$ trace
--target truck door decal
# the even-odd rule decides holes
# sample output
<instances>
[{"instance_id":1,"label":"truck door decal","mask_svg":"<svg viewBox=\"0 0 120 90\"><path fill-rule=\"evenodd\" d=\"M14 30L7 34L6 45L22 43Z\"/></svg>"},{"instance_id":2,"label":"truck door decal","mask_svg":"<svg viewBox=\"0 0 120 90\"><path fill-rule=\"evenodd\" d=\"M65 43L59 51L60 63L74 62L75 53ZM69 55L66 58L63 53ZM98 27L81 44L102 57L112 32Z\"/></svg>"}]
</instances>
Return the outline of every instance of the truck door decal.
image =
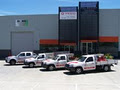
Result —
<instances>
[{"instance_id":1,"label":"truck door decal","mask_svg":"<svg viewBox=\"0 0 120 90\"><path fill-rule=\"evenodd\" d=\"M95 69L95 67L84 67L84 69Z\"/></svg>"},{"instance_id":2,"label":"truck door decal","mask_svg":"<svg viewBox=\"0 0 120 90\"><path fill-rule=\"evenodd\" d=\"M57 67L64 67L66 65L64 64L57 63L56 66Z\"/></svg>"},{"instance_id":3,"label":"truck door decal","mask_svg":"<svg viewBox=\"0 0 120 90\"><path fill-rule=\"evenodd\" d=\"M18 60L18 63L24 63L24 60Z\"/></svg>"},{"instance_id":4,"label":"truck door decal","mask_svg":"<svg viewBox=\"0 0 120 90\"><path fill-rule=\"evenodd\" d=\"M55 65L59 67L60 66L65 66L65 64L61 64L59 65Z\"/></svg>"},{"instance_id":5,"label":"truck door decal","mask_svg":"<svg viewBox=\"0 0 120 90\"><path fill-rule=\"evenodd\" d=\"M41 61L37 61L37 64L41 64L43 62Z\"/></svg>"}]
</instances>

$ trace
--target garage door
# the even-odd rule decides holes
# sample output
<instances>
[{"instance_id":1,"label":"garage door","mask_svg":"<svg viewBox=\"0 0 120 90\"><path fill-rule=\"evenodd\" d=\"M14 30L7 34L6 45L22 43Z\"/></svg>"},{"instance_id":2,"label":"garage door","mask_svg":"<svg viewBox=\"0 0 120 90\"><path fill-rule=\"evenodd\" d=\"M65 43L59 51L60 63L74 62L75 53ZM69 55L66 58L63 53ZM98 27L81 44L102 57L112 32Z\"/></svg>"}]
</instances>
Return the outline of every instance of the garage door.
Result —
<instances>
[{"instance_id":1,"label":"garage door","mask_svg":"<svg viewBox=\"0 0 120 90\"><path fill-rule=\"evenodd\" d=\"M32 32L18 32L20 33L16 32L13 32L12 35L12 39L11 37L12 41L11 39L12 49L12 54L15 55L22 51L33 51L33 47L34 43L33 34Z\"/></svg>"}]
</instances>

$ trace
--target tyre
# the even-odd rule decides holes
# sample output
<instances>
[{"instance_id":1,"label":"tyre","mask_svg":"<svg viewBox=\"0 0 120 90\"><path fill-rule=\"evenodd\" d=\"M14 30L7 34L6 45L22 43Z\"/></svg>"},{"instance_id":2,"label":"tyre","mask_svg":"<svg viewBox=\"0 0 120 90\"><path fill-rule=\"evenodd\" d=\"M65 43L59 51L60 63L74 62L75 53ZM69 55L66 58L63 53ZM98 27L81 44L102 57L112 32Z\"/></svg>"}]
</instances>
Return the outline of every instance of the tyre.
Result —
<instances>
[{"instance_id":1,"label":"tyre","mask_svg":"<svg viewBox=\"0 0 120 90\"><path fill-rule=\"evenodd\" d=\"M80 68L76 68L75 73L77 74L81 74L83 72L82 68L78 67Z\"/></svg>"},{"instance_id":2,"label":"tyre","mask_svg":"<svg viewBox=\"0 0 120 90\"><path fill-rule=\"evenodd\" d=\"M109 66L109 71L111 71L111 66Z\"/></svg>"},{"instance_id":3,"label":"tyre","mask_svg":"<svg viewBox=\"0 0 120 90\"><path fill-rule=\"evenodd\" d=\"M102 66L97 66L96 69L96 71L100 71L103 70Z\"/></svg>"},{"instance_id":4,"label":"tyre","mask_svg":"<svg viewBox=\"0 0 120 90\"><path fill-rule=\"evenodd\" d=\"M10 65L15 65L16 63L16 61L15 60L11 60L10 63Z\"/></svg>"},{"instance_id":5,"label":"tyre","mask_svg":"<svg viewBox=\"0 0 120 90\"><path fill-rule=\"evenodd\" d=\"M75 71L71 71L70 69L70 73L75 73Z\"/></svg>"},{"instance_id":6,"label":"tyre","mask_svg":"<svg viewBox=\"0 0 120 90\"><path fill-rule=\"evenodd\" d=\"M104 71L106 72L110 70L110 66L106 66L108 65L104 66Z\"/></svg>"},{"instance_id":7,"label":"tyre","mask_svg":"<svg viewBox=\"0 0 120 90\"><path fill-rule=\"evenodd\" d=\"M29 67L32 68L33 68L35 64L33 63L29 63Z\"/></svg>"},{"instance_id":8,"label":"tyre","mask_svg":"<svg viewBox=\"0 0 120 90\"><path fill-rule=\"evenodd\" d=\"M48 65L48 70L51 71L52 71L56 68L52 65L50 65L49 67Z\"/></svg>"}]
</instances>

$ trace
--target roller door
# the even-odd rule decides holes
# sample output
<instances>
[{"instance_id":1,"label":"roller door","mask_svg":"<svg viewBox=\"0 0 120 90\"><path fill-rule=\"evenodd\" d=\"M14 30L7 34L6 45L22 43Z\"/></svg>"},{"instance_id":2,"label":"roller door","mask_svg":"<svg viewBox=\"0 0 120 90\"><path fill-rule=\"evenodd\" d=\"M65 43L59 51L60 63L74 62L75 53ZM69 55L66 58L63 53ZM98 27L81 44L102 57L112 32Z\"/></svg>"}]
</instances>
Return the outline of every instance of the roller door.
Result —
<instances>
[{"instance_id":1,"label":"roller door","mask_svg":"<svg viewBox=\"0 0 120 90\"><path fill-rule=\"evenodd\" d=\"M33 37L34 39L33 34L32 32L13 32L11 36L12 36L11 41L12 46L11 44L12 48L11 46L12 50L12 54L15 55L22 51L33 51L34 40Z\"/></svg>"}]
</instances>

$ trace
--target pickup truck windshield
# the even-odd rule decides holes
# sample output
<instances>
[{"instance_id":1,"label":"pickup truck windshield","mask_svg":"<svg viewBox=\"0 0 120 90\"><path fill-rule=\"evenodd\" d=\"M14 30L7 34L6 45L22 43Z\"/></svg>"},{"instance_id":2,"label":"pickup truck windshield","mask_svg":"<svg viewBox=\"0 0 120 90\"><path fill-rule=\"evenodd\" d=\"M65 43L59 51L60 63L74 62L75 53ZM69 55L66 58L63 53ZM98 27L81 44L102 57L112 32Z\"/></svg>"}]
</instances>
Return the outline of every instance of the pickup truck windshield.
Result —
<instances>
[{"instance_id":1,"label":"pickup truck windshield","mask_svg":"<svg viewBox=\"0 0 120 90\"><path fill-rule=\"evenodd\" d=\"M55 60L60 56L57 56L52 59Z\"/></svg>"},{"instance_id":2,"label":"pickup truck windshield","mask_svg":"<svg viewBox=\"0 0 120 90\"><path fill-rule=\"evenodd\" d=\"M37 59L38 58L37 54L36 56L33 56L33 58Z\"/></svg>"},{"instance_id":3,"label":"pickup truck windshield","mask_svg":"<svg viewBox=\"0 0 120 90\"><path fill-rule=\"evenodd\" d=\"M87 57L82 57L78 60L81 62L83 62L86 58Z\"/></svg>"}]
</instances>

